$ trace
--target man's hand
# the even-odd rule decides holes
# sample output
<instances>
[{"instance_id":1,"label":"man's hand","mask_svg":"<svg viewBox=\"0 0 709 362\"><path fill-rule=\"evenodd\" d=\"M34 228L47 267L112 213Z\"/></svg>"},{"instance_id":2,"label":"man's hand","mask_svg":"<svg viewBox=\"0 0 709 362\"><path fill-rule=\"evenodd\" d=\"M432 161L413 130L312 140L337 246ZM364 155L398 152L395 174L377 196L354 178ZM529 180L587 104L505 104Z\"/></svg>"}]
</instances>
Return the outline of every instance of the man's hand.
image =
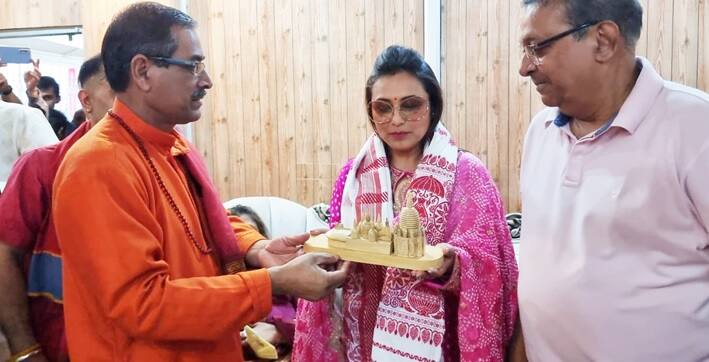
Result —
<instances>
[{"instance_id":1,"label":"man's hand","mask_svg":"<svg viewBox=\"0 0 709 362\"><path fill-rule=\"evenodd\" d=\"M317 229L303 234L281 237L271 240L262 240L256 243L249 249L246 259L248 264L253 267L257 267L266 268L285 264L296 257L303 254L302 245L312 236L316 236L328 231L328 229Z\"/></svg>"},{"instance_id":2,"label":"man's hand","mask_svg":"<svg viewBox=\"0 0 709 362\"><path fill-rule=\"evenodd\" d=\"M306 299L312 301L320 299L328 295L345 281L349 268L350 263L346 262L334 271L327 271L321 267L338 263L339 257L322 253L309 253L301 256L294 259L282 266L273 267L268 269L271 279L273 294L278 295L284 294Z\"/></svg>"},{"instance_id":3,"label":"man's hand","mask_svg":"<svg viewBox=\"0 0 709 362\"><path fill-rule=\"evenodd\" d=\"M312 237L325 233L331 229L325 228L317 228L319 229L314 229L309 232Z\"/></svg>"},{"instance_id":4,"label":"man's hand","mask_svg":"<svg viewBox=\"0 0 709 362\"><path fill-rule=\"evenodd\" d=\"M1 73L0 74L0 94L3 94L7 92L12 89L7 81L6 77Z\"/></svg>"},{"instance_id":5,"label":"man's hand","mask_svg":"<svg viewBox=\"0 0 709 362\"><path fill-rule=\"evenodd\" d=\"M24 75L24 79L28 96L31 97L38 96L38 92L35 92L38 83L42 75L39 69L39 59L35 60L32 60L33 70L27 71Z\"/></svg>"},{"instance_id":6,"label":"man's hand","mask_svg":"<svg viewBox=\"0 0 709 362\"><path fill-rule=\"evenodd\" d=\"M16 354L36 344L29 318L29 309L27 303L27 297L26 282L22 270L22 261L26 252L10 247L4 242L0 242L0 291L0 328L5 334L11 354ZM25 361L47 362L44 355L40 353L33 356Z\"/></svg>"},{"instance_id":7,"label":"man's hand","mask_svg":"<svg viewBox=\"0 0 709 362\"><path fill-rule=\"evenodd\" d=\"M22 103L19 98L13 93L12 89L4 75L0 72L0 97L3 101L11 103L23 104ZM0 58L0 67L4 66Z\"/></svg>"},{"instance_id":8,"label":"man's hand","mask_svg":"<svg viewBox=\"0 0 709 362\"><path fill-rule=\"evenodd\" d=\"M520 319L518 314L513 335L508 347L507 356L507 361L514 362L528 362L521 323Z\"/></svg>"},{"instance_id":9,"label":"man's hand","mask_svg":"<svg viewBox=\"0 0 709 362\"><path fill-rule=\"evenodd\" d=\"M285 236L274 239L262 244L264 246L258 250L258 264L262 267L266 268L285 264L296 257L302 254L302 245L309 239L310 235L307 233L293 236Z\"/></svg>"}]
</instances>

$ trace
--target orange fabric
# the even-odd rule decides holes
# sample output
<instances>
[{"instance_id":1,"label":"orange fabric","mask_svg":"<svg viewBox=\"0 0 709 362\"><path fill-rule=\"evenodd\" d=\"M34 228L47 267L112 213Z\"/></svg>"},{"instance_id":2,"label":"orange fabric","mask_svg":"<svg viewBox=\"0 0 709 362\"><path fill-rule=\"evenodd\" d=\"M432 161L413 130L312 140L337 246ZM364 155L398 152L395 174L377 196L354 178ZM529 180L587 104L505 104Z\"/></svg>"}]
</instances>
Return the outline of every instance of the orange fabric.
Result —
<instances>
[{"instance_id":1,"label":"orange fabric","mask_svg":"<svg viewBox=\"0 0 709 362\"><path fill-rule=\"evenodd\" d=\"M239 332L245 324L262 319L271 310L271 286L266 269L219 276L220 268L213 255L203 255L188 238L179 220L161 192L156 179L132 138L114 119L108 118L98 124L69 151L60 167L54 184L53 215L59 241L64 253L64 302L68 347L72 361L128 360L143 361L242 361ZM205 243L198 212L183 172L172 155L188 152L187 142L174 132L165 133L146 124L121 102L117 100L113 109L142 139L166 186L191 228L200 245ZM238 243L246 250L263 236L243 232ZM232 220L235 231L242 230L238 220Z\"/></svg>"},{"instance_id":2,"label":"orange fabric","mask_svg":"<svg viewBox=\"0 0 709 362\"><path fill-rule=\"evenodd\" d=\"M230 215L228 217L235 234L238 235L237 242L238 245L241 250L247 250L256 242L267 238L263 236L253 226L245 222L240 218L236 216Z\"/></svg>"}]
</instances>

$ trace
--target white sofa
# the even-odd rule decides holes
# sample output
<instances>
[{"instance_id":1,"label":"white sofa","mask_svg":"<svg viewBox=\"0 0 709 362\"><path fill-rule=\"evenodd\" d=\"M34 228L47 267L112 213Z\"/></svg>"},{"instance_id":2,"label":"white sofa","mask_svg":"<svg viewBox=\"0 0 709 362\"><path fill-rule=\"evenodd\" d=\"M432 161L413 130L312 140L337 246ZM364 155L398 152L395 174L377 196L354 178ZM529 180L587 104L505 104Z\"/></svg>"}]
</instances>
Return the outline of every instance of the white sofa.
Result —
<instances>
[{"instance_id":1,"label":"white sofa","mask_svg":"<svg viewBox=\"0 0 709 362\"><path fill-rule=\"evenodd\" d=\"M264 196L258 196L256 197L243 197L230 200L224 203L224 207L228 209L237 205L242 205L250 207L260 216L272 238L288 235L300 234L315 229L328 227L328 225L318 217L314 210L292 201L278 197Z\"/></svg>"}]
</instances>

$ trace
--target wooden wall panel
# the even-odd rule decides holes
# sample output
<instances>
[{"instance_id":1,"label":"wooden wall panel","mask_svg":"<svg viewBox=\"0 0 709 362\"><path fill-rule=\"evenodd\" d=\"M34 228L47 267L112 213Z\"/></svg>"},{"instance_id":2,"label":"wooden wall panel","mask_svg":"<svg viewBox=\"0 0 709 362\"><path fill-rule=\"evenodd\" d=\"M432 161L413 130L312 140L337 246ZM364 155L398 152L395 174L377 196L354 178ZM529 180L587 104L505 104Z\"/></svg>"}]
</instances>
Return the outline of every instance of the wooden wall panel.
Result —
<instances>
[{"instance_id":1,"label":"wooden wall panel","mask_svg":"<svg viewBox=\"0 0 709 362\"><path fill-rule=\"evenodd\" d=\"M277 145L271 145L271 152L279 152L279 191L276 195L292 200L297 200L296 163L295 141L296 127L294 108L294 92L295 76L293 70L292 56L293 52L293 5L291 0L277 0L275 7L276 60L278 60L276 69L277 117L278 141ZM232 195L243 195L240 193Z\"/></svg>"},{"instance_id":2,"label":"wooden wall panel","mask_svg":"<svg viewBox=\"0 0 709 362\"><path fill-rule=\"evenodd\" d=\"M413 48L424 51L424 9L417 1L404 1L403 14L402 14L404 23L403 36L403 44L407 44Z\"/></svg>"},{"instance_id":3,"label":"wooden wall panel","mask_svg":"<svg viewBox=\"0 0 709 362\"><path fill-rule=\"evenodd\" d=\"M407 0L388 0L384 2L384 41L386 45L395 44L399 44L403 42L404 34L404 2Z\"/></svg>"},{"instance_id":4,"label":"wooden wall panel","mask_svg":"<svg viewBox=\"0 0 709 362\"><path fill-rule=\"evenodd\" d=\"M364 85L376 55L389 44L404 44L424 52L423 0L186 0L188 12L200 23L199 31L214 85L206 100L202 119L193 126L196 145L203 152L213 177L224 198L252 195L277 195L306 204L328 201L332 183L341 165L357 151L371 131L364 108ZM441 0L441 82L444 88L444 122L453 133L460 146L474 153L487 164L510 210L519 210L519 169L523 140L530 118L544 107L529 81L517 75L522 53L519 44L519 24L524 15L519 0ZM665 78L709 91L709 5L707 0L640 0L644 8L644 28L637 47L638 54L647 57ZM104 30L118 11L137 0L43 0L0 2L0 28L12 28L84 25L86 55L98 53ZM160 0L167 5L180 7L182 0Z\"/></svg>"},{"instance_id":5,"label":"wooden wall panel","mask_svg":"<svg viewBox=\"0 0 709 362\"><path fill-rule=\"evenodd\" d=\"M293 53L294 71L296 80L294 98L295 104L296 126L296 173L297 199L305 204L313 204L315 186L314 179L315 142L312 100L312 81L313 43L310 16L313 16L312 1L307 1L294 3L293 21L294 25L293 44L294 55Z\"/></svg>"},{"instance_id":6,"label":"wooden wall panel","mask_svg":"<svg viewBox=\"0 0 709 362\"><path fill-rule=\"evenodd\" d=\"M674 0L673 18L672 65L672 74L671 78L676 81L696 88L697 81L698 33L698 0Z\"/></svg>"},{"instance_id":7,"label":"wooden wall panel","mask_svg":"<svg viewBox=\"0 0 709 362\"><path fill-rule=\"evenodd\" d=\"M643 33L647 35L647 51L643 54L650 60L661 75L666 78L672 77L672 66L673 6L673 0L648 0L643 12L647 13L647 22L644 26Z\"/></svg>"},{"instance_id":8,"label":"wooden wall panel","mask_svg":"<svg viewBox=\"0 0 709 362\"><path fill-rule=\"evenodd\" d=\"M213 177L224 198L252 195L277 195L306 204L328 201L332 182L342 164L357 151L371 131L364 108L364 84L376 56L388 44L403 44L424 51L423 0L239 0L187 0L188 12L201 24L198 29L208 60L208 69L215 85L206 100L203 119L194 125L195 143L205 156ZM487 164L505 198L508 210L519 210L519 168L523 138L530 118L544 107L529 81L517 75L521 54L518 42L520 21L524 15L518 0L442 0L441 28L441 82L444 88L444 121L462 147L473 152ZM705 90L709 89L709 6L706 0L640 0L645 9L643 32L637 48L638 54L648 57L664 77ZM0 25L3 29L73 25L81 24L84 28L86 55L98 53L105 28L116 13L135 0L57 0L44 2L32 1L5 1L0 4ZM162 0L166 4L179 7L181 0Z\"/></svg>"},{"instance_id":9,"label":"wooden wall panel","mask_svg":"<svg viewBox=\"0 0 709 362\"><path fill-rule=\"evenodd\" d=\"M196 145L206 157L213 177L224 199L240 196L269 195L285 197L307 205L329 201L333 181L344 162L355 154L371 132L364 104L364 86L375 57L389 44L402 44L414 47L423 53L423 1L332 0L244 0L236 2L225 0L188 0L188 11L200 24L199 33L207 54L208 71L215 85L206 100L203 118L193 126Z\"/></svg>"},{"instance_id":10,"label":"wooden wall panel","mask_svg":"<svg viewBox=\"0 0 709 362\"><path fill-rule=\"evenodd\" d=\"M509 45L508 41L510 32L510 3L506 1L497 1L493 0L488 3L488 38L487 87L487 166L497 184L503 199L507 200L509 193L509 128L509 69L511 64ZM490 44L498 45L490 48Z\"/></svg>"},{"instance_id":11,"label":"wooden wall panel","mask_svg":"<svg viewBox=\"0 0 709 362\"><path fill-rule=\"evenodd\" d=\"M379 0L365 0L365 7L368 11L365 16L366 38L367 43L365 49L364 57L369 66L366 70L367 77L371 71L371 67L379 53L389 45L395 44L394 42L388 41L381 35L385 33L385 20L387 17L384 6L386 2ZM421 40L424 38L421 35Z\"/></svg>"},{"instance_id":12,"label":"wooden wall panel","mask_svg":"<svg viewBox=\"0 0 709 362\"><path fill-rule=\"evenodd\" d=\"M258 56L258 67L259 71L258 88L260 131L261 160L262 194L272 195L279 193L279 173L280 161L278 152L271 152L272 146L277 144L278 139L277 120L277 98L276 77L275 38L275 25L274 0L257 1L258 27L258 52L253 53Z\"/></svg>"},{"instance_id":13,"label":"wooden wall panel","mask_svg":"<svg viewBox=\"0 0 709 362\"><path fill-rule=\"evenodd\" d=\"M699 0L698 23L698 44L699 48L698 53L698 82L697 87L705 90L709 90L709 1L705 0Z\"/></svg>"},{"instance_id":14,"label":"wooden wall panel","mask_svg":"<svg viewBox=\"0 0 709 362\"><path fill-rule=\"evenodd\" d=\"M16 1L8 0L3 0L0 4L0 29L33 28L67 26L74 26L82 24L82 14L80 10L82 4L82 0L71 0L51 1L29 0Z\"/></svg>"},{"instance_id":15,"label":"wooden wall panel","mask_svg":"<svg viewBox=\"0 0 709 362\"><path fill-rule=\"evenodd\" d=\"M313 55L313 96L312 100L315 141L314 178L313 200L329 200L332 188L332 175L333 171L332 150L332 111L330 101L330 88L331 84L329 66L330 43L328 40L330 35L329 24L329 0L317 0L313 9L313 14L310 18L314 38Z\"/></svg>"},{"instance_id":16,"label":"wooden wall panel","mask_svg":"<svg viewBox=\"0 0 709 362\"><path fill-rule=\"evenodd\" d=\"M469 66L475 66L482 57L486 61L486 52L481 52L479 48L473 47L466 47L466 41L476 43L483 34L469 28L470 32L466 38L462 36L446 38L441 47L442 56L441 79L441 85L446 84L443 97L444 109L442 116L442 122L454 136L459 145L469 147L476 145L480 145L480 141L466 142L466 114L471 115L466 112L466 99L469 92L472 96L473 92L465 87L476 87L478 82L466 81L474 76L469 72ZM441 25L443 29L452 29L445 36L454 33L453 29L464 30L467 16L465 0L451 0L444 4ZM484 109L484 103L472 102L469 104ZM469 49L476 54L470 54L460 51L462 49ZM484 2L471 2L470 6ZM481 13L479 8L475 13ZM470 62L465 62L467 57Z\"/></svg>"},{"instance_id":17,"label":"wooden wall panel","mask_svg":"<svg viewBox=\"0 0 709 362\"><path fill-rule=\"evenodd\" d=\"M127 6L133 3L139 2L139 0L55 0L51 1L42 1L41 4L54 4L54 8L61 13L66 6L74 6L73 3L78 3L78 9L76 6L72 11L73 16L80 16L80 23L83 27L85 46L85 54L91 56L100 52L101 43L106 29L115 15ZM155 0L158 2L170 6L179 8L180 0ZM23 1L15 1L12 3L29 3L40 2L37 0L27 2Z\"/></svg>"},{"instance_id":18,"label":"wooden wall panel","mask_svg":"<svg viewBox=\"0 0 709 362\"><path fill-rule=\"evenodd\" d=\"M214 59L214 70L210 73L213 83L213 87L208 93L215 94L240 93L241 85L227 82L228 74L241 71L239 66L228 66L230 59L226 54L224 50L227 43L231 44L236 40L234 34L226 31L229 27L226 19L230 13L235 13L235 7L233 3L217 4L212 7L205 9L211 21L198 29L202 31L203 51ZM213 139L207 140L207 144L219 144L228 143L230 139L234 135L229 126L233 116L226 104L214 104L213 108L207 111L205 106L205 114L199 122L210 122L215 132ZM227 168L233 163L244 165L243 158L244 151L243 147L236 147L230 152L212 152L205 158L216 168ZM230 174L226 174L214 179L218 189L228 190L234 186ZM241 191L243 187L238 187L236 191ZM211 112L211 116L206 116L207 112ZM237 47L241 42L236 42Z\"/></svg>"},{"instance_id":19,"label":"wooden wall panel","mask_svg":"<svg viewBox=\"0 0 709 362\"><path fill-rule=\"evenodd\" d=\"M368 70L372 63L364 59L366 48L365 13L364 0L348 0L346 4L345 15L342 19L345 21L347 38L346 43L347 93L346 97L347 103L348 155L355 155L359 150L368 133L368 128L364 102L364 88ZM388 33L385 26L384 38L386 44L391 44L396 42L389 31ZM396 3L394 1L388 1L384 5ZM390 19L396 20L396 13ZM398 28L403 28L403 24L399 24ZM385 19L387 18L385 6Z\"/></svg>"},{"instance_id":20,"label":"wooden wall panel","mask_svg":"<svg viewBox=\"0 0 709 362\"><path fill-rule=\"evenodd\" d=\"M514 165L521 165L521 160L524 136L532 114L532 90L530 84L530 79L519 76L519 70L521 63L522 48L519 42L522 36L519 24L525 13L522 7L511 4L510 9L510 34L508 41L510 52L509 83L509 117L508 121L509 129L508 141L509 155L509 180L508 195L505 201L509 209L514 210L509 206L520 205L520 187L519 183L520 169Z\"/></svg>"},{"instance_id":21,"label":"wooden wall panel","mask_svg":"<svg viewBox=\"0 0 709 362\"><path fill-rule=\"evenodd\" d=\"M346 9L344 1L328 1L328 8L329 40L330 44L329 51L330 96L329 103L331 107L332 162L331 169L331 181L336 178L340 169L350 156L349 146L348 117L348 106L347 85L348 81L347 60L347 28L344 19ZM369 57L370 49L376 44L383 41L380 35L375 35L368 39L369 46L366 50ZM375 3L382 4L380 0L372 0L366 6L374 6ZM329 200L329 197L321 197L321 200ZM367 21L375 17L366 17Z\"/></svg>"},{"instance_id":22,"label":"wooden wall panel","mask_svg":"<svg viewBox=\"0 0 709 362\"><path fill-rule=\"evenodd\" d=\"M258 41L258 28L257 1L238 1L238 9L240 42L241 46L239 50L242 69L242 92L241 107L243 127L242 137L238 137L244 144L247 152L245 156L245 170L246 180L244 193L252 195L262 195L264 183L263 172L267 166L262 152L261 125L265 120L261 119L261 110L268 106L262 104L259 95L260 84L259 80L267 69L259 69L259 50L266 45ZM230 51L227 43L225 53ZM220 149L225 146L216 145Z\"/></svg>"},{"instance_id":23,"label":"wooden wall panel","mask_svg":"<svg viewBox=\"0 0 709 362\"><path fill-rule=\"evenodd\" d=\"M224 93L217 93L230 96L229 102L222 105L226 110L227 117L222 126L226 128L228 140L218 140L212 146L212 153L226 154L230 161L226 168L217 168L225 171L220 174L213 174L216 180L227 176L230 188L219 188L223 195L240 195L245 193L248 176L245 170L246 161L250 153L245 137L244 114L243 110L246 94L242 80L244 74L252 74L249 69L244 69L242 57L241 42L241 34L233 29L240 29L239 7L237 2L227 1L224 5L224 31L226 36L224 46L226 63L223 71L225 75L224 79L225 87ZM226 141L230 146L225 150L220 148ZM223 134L216 134L213 129L212 136L223 137ZM202 127L198 125L193 128L197 131L201 131ZM211 120L207 117L203 117L201 122ZM226 54L226 49L232 50Z\"/></svg>"}]
</instances>

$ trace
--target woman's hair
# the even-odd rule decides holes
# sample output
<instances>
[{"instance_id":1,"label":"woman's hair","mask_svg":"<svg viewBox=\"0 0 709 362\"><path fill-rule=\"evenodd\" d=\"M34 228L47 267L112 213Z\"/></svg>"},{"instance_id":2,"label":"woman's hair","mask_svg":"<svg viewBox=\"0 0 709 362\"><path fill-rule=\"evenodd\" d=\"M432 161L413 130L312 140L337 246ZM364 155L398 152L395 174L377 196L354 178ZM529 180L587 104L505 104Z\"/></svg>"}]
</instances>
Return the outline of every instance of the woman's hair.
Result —
<instances>
[{"instance_id":1,"label":"woman's hair","mask_svg":"<svg viewBox=\"0 0 709 362\"><path fill-rule=\"evenodd\" d=\"M438 81L433 71L420 54L413 49L397 45L387 47L379 56L378 56L366 84L366 100L365 104L369 104L372 99L372 88L374 84L380 77L394 75L403 71L408 73L417 78L427 93L429 98L431 117L431 121L428 129L421 143L422 148L432 140L435 129L440 120L443 108L442 90ZM372 119L371 109L367 106L367 111L370 119L370 123L374 126Z\"/></svg>"},{"instance_id":2,"label":"woman's hair","mask_svg":"<svg viewBox=\"0 0 709 362\"><path fill-rule=\"evenodd\" d=\"M269 237L268 232L265 225L263 221L254 210L250 207L243 205L237 205L229 209L230 214L235 216L242 217L244 216L250 219L256 224L255 226L259 233L264 236Z\"/></svg>"}]
</instances>

